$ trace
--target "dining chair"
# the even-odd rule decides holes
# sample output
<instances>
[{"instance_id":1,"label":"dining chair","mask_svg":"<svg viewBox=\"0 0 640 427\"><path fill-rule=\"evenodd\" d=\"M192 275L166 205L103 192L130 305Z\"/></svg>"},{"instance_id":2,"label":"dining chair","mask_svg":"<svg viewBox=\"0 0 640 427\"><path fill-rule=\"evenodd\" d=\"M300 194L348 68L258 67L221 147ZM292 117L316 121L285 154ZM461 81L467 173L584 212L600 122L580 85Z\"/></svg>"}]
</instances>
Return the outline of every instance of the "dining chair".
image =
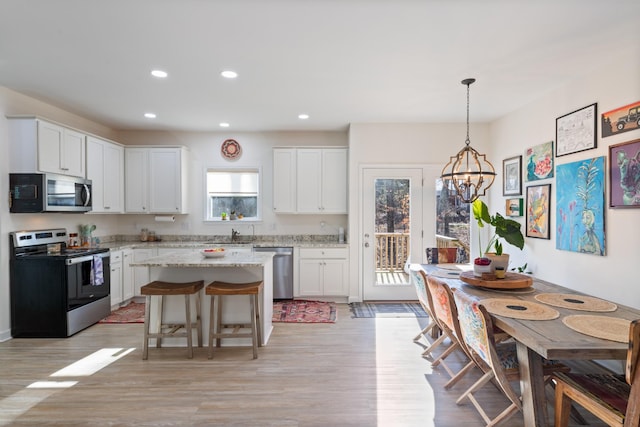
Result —
<instances>
[{"instance_id":1,"label":"dining chair","mask_svg":"<svg viewBox=\"0 0 640 427\"><path fill-rule=\"evenodd\" d=\"M432 366L437 366L441 364L444 370L448 373L451 378L445 385L446 390L458 382L475 364L472 358L470 360L460 371L456 372L446 363L445 359L456 350L460 350L465 356L468 356L465 348L461 345L460 338L460 332L457 320L457 309L453 301L453 296L450 288L446 283L433 276L427 276L427 294L431 310L438 326L442 331L442 336L448 338L450 342L443 352L433 360Z\"/></svg>"},{"instance_id":2,"label":"dining chair","mask_svg":"<svg viewBox=\"0 0 640 427\"><path fill-rule=\"evenodd\" d=\"M427 343L426 347L422 354L423 358L430 354L433 350L439 346L445 338L440 335L435 318L429 305L426 287L427 276L424 270L418 265L410 265L410 275L415 288L419 303L429 317L428 323L413 339L414 342L418 342L424 337ZM432 342L430 341L430 337L436 339Z\"/></svg>"},{"instance_id":3,"label":"dining chair","mask_svg":"<svg viewBox=\"0 0 640 427\"><path fill-rule=\"evenodd\" d=\"M453 293L448 285L441 280L433 276L429 276L427 282L427 294L439 328L443 331L442 335L448 337L450 341L449 345L433 362L433 366L440 364L449 375L451 379L445 383L444 388L448 389L452 387L462 379L467 372L477 365L474 360L468 355L466 347L461 340L460 327L458 320L458 310L453 299ZM454 372L444 360L455 350L460 350L467 358L470 361L457 372Z\"/></svg>"},{"instance_id":4,"label":"dining chair","mask_svg":"<svg viewBox=\"0 0 640 427\"><path fill-rule=\"evenodd\" d=\"M515 342L497 342L494 332L492 319L480 300L457 289L453 289L454 300L458 310L458 316L461 336L471 357L475 360L477 365L484 371L484 375L459 397L456 402L459 406L466 398L471 402L488 426L494 426L508 419L522 409L521 397L513 388L509 382L519 380L519 366L516 353ZM474 393L480 389L491 380L507 398L512 403L492 419L480 404ZM552 373L560 371L569 372L567 365L545 360L543 366L543 374L548 382Z\"/></svg>"},{"instance_id":5,"label":"dining chair","mask_svg":"<svg viewBox=\"0 0 640 427\"><path fill-rule=\"evenodd\" d=\"M553 379L556 383L555 400L556 404L555 421L555 427L564 427L568 426L569 410L572 401L577 403L609 426L626 427L639 427L640 421L640 319L632 322L629 331L629 345L627 353L625 375L603 374L596 374L560 373L554 374Z\"/></svg>"}]
</instances>

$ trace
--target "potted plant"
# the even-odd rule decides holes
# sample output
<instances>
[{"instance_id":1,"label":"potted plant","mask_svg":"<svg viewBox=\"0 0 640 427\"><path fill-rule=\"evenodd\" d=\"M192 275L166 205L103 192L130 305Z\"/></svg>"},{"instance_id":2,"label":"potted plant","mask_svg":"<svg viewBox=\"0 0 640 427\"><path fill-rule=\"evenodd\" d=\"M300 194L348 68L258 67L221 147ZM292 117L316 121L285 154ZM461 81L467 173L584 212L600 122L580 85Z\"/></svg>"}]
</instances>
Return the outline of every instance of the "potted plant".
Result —
<instances>
[{"instance_id":1,"label":"potted plant","mask_svg":"<svg viewBox=\"0 0 640 427\"><path fill-rule=\"evenodd\" d=\"M524 248L524 237L521 231L521 225L517 221L504 217L498 213L491 215L486 204L477 198L473 203L472 207L474 218L476 219L479 228L484 228L485 225L494 227L493 233L487 245L483 250L480 240L478 240L480 257L484 256L491 259L492 271L497 266L502 266L506 271L509 261L509 255L504 253L501 239L514 246L520 249ZM493 247L494 252L490 252Z\"/></svg>"}]
</instances>

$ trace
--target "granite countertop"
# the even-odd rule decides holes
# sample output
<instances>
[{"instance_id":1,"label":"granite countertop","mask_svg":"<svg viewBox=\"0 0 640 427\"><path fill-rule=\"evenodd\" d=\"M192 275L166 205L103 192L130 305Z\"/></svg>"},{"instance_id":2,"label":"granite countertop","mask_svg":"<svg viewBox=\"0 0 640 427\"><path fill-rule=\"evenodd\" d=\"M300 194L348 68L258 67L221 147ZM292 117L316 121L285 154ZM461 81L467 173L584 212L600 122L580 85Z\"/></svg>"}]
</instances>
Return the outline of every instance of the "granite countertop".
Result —
<instances>
[{"instance_id":1,"label":"granite countertop","mask_svg":"<svg viewBox=\"0 0 640 427\"><path fill-rule=\"evenodd\" d=\"M262 267L273 258L274 253L270 252L235 252L231 252L222 257L214 258L206 258L200 252L178 253L172 253L154 257L138 262L132 262L130 266L169 267L180 267L184 268L199 267Z\"/></svg>"}]
</instances>

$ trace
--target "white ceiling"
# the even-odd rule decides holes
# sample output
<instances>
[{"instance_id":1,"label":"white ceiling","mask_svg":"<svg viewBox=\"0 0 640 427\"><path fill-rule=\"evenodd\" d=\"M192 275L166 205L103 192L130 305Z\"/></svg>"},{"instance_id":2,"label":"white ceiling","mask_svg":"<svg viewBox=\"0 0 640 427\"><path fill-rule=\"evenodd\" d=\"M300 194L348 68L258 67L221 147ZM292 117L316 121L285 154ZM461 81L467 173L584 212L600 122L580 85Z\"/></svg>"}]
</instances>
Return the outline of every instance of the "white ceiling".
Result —
<instances>
[{"instance_id":1,"label":"white ceiling","mask_svg":"<svg viewBox=\"0 0 640 427\"><path fill-rule=\"evenodd\" d=\"M0 0L0 84L117 129L215 131L223 121L231 123L230 131L307 130L344 130L349 123L392 122L458 122L466 120L466 89L459 81L470 76L478 80L471 88L471 122L491 121L598 67L606 66L607 58L639 47L640 0L151 0ZM238 71L238 79L229 82L218 75L224 68ZM156 68L167 70L170 77L162 81L151 77L150 71ZM156 120L144 119L144 112L156 112ZM312 117L302 122L296 116L304 112Z\"/></svg>"}]
</instances>

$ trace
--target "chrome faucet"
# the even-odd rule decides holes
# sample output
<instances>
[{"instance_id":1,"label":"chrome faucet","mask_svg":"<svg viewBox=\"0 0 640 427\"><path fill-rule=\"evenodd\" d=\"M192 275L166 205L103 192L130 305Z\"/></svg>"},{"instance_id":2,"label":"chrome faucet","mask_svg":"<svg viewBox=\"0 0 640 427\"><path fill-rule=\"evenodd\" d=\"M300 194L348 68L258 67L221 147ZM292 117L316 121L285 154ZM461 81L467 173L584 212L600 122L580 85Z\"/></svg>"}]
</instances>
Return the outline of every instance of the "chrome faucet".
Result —
<instances>
[{"instance_id":1,"label":"chrome faucet","mask_svg":"<svg viewBox=\"0 0 640 427\"><path fill-rule=\"evenodd\" d=\"M233 229L232 230L231 240L232 242L236 241L240 233L237 230Z\"/></svg>"}]
</instances>

